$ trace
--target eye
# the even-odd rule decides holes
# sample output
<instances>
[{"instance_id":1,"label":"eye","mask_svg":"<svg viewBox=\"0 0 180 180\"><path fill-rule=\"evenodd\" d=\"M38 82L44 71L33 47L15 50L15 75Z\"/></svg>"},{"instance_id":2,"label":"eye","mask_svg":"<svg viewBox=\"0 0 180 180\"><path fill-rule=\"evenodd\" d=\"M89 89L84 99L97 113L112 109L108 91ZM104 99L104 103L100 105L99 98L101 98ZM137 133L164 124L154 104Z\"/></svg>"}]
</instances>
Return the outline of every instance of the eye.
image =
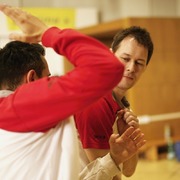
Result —
<instances>
[{"instance_id":1,"label":"eye","mask_svg":"<svg viewBox=\"0 0 180 180\"><path fill-rule=\"evenodd\" d=\"M120 57L123 61L127 62L131 59L130 58L122 57Z\"/></svg>"},{"instance_id":2,"label":"eye","mask_svg":"<svg viewBox=\"0 0 180 180\"><path fill-rule=\"evenodd\" d=\"M138 61L137 61L134 63L141 66L145 66L144 62Z\"/></svg>"}]
</instances>

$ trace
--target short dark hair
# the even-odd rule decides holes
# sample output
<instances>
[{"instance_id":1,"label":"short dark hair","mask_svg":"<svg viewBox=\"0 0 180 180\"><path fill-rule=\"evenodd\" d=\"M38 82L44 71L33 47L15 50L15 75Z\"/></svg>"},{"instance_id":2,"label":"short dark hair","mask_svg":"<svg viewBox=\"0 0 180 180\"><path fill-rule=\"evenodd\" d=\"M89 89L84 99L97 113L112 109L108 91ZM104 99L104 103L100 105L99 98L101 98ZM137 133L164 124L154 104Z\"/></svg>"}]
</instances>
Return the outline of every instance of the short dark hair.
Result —
<instances>
[{"instance_id":1,"label":"short dark hair","mask_svg":"<svg viewBox=\"0 0 180 180\"><path fill-rule=\"evenodd\" d=\"M42 56L45 56L45 49L39 44L33 44L17 41L12 41L8 43L1 49L0 50L0 88L1 90L3 85L7 86L9 90L15 90L17 87L21 82L23 77L29 70L34 69L36 72L38 77L42 77L42 72L45 67L45 65L43 61L42 60Z\"/></svg>"},{"instance_id":2,"label":"short dark hair","mask_svg":"<svg viewBox=\"0 0 180 180\"><path fill-rule=\"evenodd\" d=\"M148 52L147 64L148 64L150 60L153 53L153 49L154 49L152 40L150 36L150 33L144 28L142 28L138 26L131 26L129 27L124 29L120 31L114 36L113 41L111 45L112 51L115 52L118 48L120 44L123 39L129 36L134 37L138 43L142 45L146 48L147 48Z\"/></svg>"}]
</instances>

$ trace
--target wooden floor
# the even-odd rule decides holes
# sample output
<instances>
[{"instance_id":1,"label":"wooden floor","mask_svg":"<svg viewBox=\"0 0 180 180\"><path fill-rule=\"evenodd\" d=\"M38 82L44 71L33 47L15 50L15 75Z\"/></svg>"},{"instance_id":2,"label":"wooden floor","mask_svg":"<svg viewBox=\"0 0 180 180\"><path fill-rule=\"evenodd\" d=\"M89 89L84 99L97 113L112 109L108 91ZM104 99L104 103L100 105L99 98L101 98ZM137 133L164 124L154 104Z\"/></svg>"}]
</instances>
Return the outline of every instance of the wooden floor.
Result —
<instances>
[{"instance_id":1,"label":"wooden floor","mask_svg":"<svg viewBox=\"0 0 180 180\"><path fill-rule=\"evenodd\" d=\"M154 161L150 161L142 159L140 159L135 173L133 176L128 178L123 176L122 180L180 180L180 161L175 160L169 160L165 159Z\"/></svg>"}]
</instances>

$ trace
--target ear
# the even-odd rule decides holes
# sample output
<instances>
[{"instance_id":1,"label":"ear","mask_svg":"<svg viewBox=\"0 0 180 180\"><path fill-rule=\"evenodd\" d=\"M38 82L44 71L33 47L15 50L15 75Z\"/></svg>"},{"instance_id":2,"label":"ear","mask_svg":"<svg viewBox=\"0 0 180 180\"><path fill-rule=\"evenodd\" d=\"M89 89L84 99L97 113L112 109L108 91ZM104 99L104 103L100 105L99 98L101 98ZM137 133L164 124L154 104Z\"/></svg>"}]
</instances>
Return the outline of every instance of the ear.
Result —
<instances>
[{"instance_id":1,"label":"ear","mask_svg":"<svg viewBox=\"0 0 180 180\"><path fill-rule=\"evenodd\" d=\"M32 70L28 71L28 72L26 76L26 82L28 83L36 80L37 78L38 80L38 77L35 71L36 70Z\"/></svg>"},{"instance_id":2,"label":"ear","mask_svg":"<svg viewBox=\"0 0 180 180\"><path fill-rule=\"evenodd\" d=\"M109 48L110 52L114 53L113 52L111 47L110 50Z\"/></svg>"}]
</instances>

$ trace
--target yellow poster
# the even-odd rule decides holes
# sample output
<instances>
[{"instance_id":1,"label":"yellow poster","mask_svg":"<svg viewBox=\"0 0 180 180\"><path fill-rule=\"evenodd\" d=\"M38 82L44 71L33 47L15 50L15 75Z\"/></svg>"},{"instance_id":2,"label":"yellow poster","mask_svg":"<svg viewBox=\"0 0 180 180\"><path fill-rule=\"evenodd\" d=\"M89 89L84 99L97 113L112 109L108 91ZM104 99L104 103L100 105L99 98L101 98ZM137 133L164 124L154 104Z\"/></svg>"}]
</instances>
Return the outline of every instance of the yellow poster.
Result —
<instances>
[{"instance_id":1,"label":"yellow poster","mask_svg":"<svg viewBox=\"0 0 180 180\"><path fill-rule=\"evenodd\" d=\"M21 8L24 10L37 17L43 21L43 22L49 26L56 26L60 28L74 28L75 26L75 9L67 8L69 9L63 8ZM7 19L8 29L11 30L17 30L18 28L13 21L8 18Z\"/></svg>"}]
</instances>

